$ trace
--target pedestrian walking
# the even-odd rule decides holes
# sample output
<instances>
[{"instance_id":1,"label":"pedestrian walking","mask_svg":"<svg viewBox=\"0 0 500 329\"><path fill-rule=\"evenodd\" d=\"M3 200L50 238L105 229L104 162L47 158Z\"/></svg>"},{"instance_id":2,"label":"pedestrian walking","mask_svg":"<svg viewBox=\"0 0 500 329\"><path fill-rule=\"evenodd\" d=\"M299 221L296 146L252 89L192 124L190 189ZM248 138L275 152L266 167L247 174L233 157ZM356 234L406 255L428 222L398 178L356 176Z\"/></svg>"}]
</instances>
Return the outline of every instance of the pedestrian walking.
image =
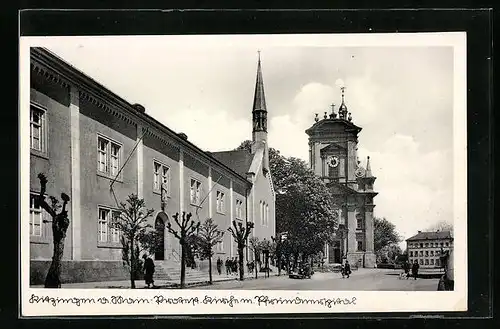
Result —
<instances>
[{"instance_id":1,"label":"pedestrian walking","mask_svg":"<svg viewBox=\"0 0 500 329\"><path fill-rule=\"evenodd\" d=\"M145 283L146 283L149 289L151 284L153 288L154 286L154 282L153 277L155 269L154 261L149 257L144 254L143 256L144 262Z\"/></svg>"},{"instance_id":2,"label":"pedestrian walking","mask_svg":"<svg viewBox=\"0 0 500 329\"><path fill-rule=\"evenodd\" d=\"M415 260L412 267L412 275L416 281L418 275L419 265L417 261L418 260Z\"/></svg>"},{"instance_id":3,"label":"pedestrian walking","mask_svg":"<svg viewBox=\"0 0 500 329\"><path fill-rule=\"evenodd\" d=\"M345 274L347 277L348 278L350 277L351 271L350 265L348 261L347 259L344 266Z\"/></svg>"},{"instance_id":4,"label":"pedestrian walking","mask_svg":"<svg viewBox=\"0 0 500 329\"><path fill-rule=\"evenodd\" d=\"M216 262L216 266L218 274L221 275L222 269L222 260L219 258L221 257L219 257Z\"/></svg>"},{"instance_id":5,"label":"pedestrian walking","mask_svg":"<svg viewBox=\"0 0 500 329\"><path fill-rule=\"evenodd\" d=\"M404 261L403 264L404 276L407 280L409 278L410 274L409 275L410 269L410 265L408 261Z\"/></svg>"},{"instance_id":6,"label":"pedestrian walking","mask_svg":"<svg viewBox=\"0 0 500 329\"><path fill-rule=\"evenodd\" d=\"M231 273L231 266L229 257L227 257L225 262L226 274L226 275L230 275Z\"/></svg>"}]
</instances>

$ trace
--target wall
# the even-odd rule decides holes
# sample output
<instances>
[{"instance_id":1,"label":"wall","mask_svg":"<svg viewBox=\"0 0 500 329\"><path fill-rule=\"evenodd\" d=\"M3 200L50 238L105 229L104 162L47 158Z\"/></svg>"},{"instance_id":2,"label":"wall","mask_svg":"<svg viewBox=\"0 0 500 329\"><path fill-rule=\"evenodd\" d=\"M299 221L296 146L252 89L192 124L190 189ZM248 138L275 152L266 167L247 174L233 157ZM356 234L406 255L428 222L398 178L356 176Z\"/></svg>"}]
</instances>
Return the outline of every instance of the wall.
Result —
<instances>
[{"instance_id":1,"label":"wall","mask_svg":"<svg viewBox=\"0 0 500 329\"><path fill-rule=\"evenodd\" d=\"M71 180L70 176L71 164L71 145L69 99L69 88L48 81L32 71L30 95L31 102L36 103L46 110L47 135L46 154L41 154L31 150L30 159L30 192L40 192L40 183L37 177L38 173L44 173L48 179L47 188L47 195L56 197L60 200L61 191L71 196ZM32 237L30 245L30 259L51 259L53 248L51 223L45 223L43 228L45 237ZM70 225L65 242L65 251L62 259L70 259L72 254L71 227L71 206L68 210ZM22 218L23 225L29 225L29 218ZM46 218L50 219L49 215L45 214ZM29 129L25 134L30 134ZM23 109L28 111L31 109Z\"/></svg>"},{"instance_id":2,"label":"wall","mask_svg":"<svg viewBox=\"0 0 500 329\"><path fill-rule=\"evenodd\" d=\"M253 213L252 220L255 225L254 232L253 234L261 240L265 238L270 241L271 236L275 238L275 205L274 198L272 194L270 185L269 184L268 177L263 175L262 170L258 172L253 186L255 199L253 203ZM264 201L269 207L269 215L268 224L265 226L262 225L260 213L260 201Z\"/></svg>"},{"instance_id":3,"label":"wall","mask_svg":"<svg viewBox=\"0 0 500 329\"><path fill-rule=\"evenodd\" d=\"M82 260L121 260L121 243L114 244L98 245L98 205L117 208L116 201L124 202L131 193L137 194L137 152L133 154L123 169L119 179L113 184L116 200L110 190L111 178L102 176L97 170L97 139L98 133L121 144L121 158L120 165L123 165L135 146L137 135L136 126L110 113L87 100L80 98L80 154L81 164L80 168L81 174L81 220Z\"/></svg>"}]
</instances>

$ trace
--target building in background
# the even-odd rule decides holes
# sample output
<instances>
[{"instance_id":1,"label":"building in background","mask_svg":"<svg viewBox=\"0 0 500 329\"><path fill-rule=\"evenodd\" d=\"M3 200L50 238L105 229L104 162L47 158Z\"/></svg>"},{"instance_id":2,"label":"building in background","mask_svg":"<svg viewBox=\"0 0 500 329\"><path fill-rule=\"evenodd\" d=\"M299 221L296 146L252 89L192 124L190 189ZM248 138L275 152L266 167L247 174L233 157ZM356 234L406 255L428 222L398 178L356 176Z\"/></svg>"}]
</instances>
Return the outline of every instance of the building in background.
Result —
<instances>
[{"instance_id":1,"label":"building in background","mask_svg":"<svg viewBox=\"0 0 500 329\"><path fill-rule=\"evenodd\" d=\"M453 237L451 231L444 231L426 232L418 231L418 234L406 239L409 263L416 261L419 263L420 267L419 272L425 273L439 272L443 271L443 265L441 262L440 258L443 253L453 249Z\"/></svg>"},{"instance_id":2,"label":"building in background","mask_svg":"<svg viewBox=\"0 0 500 329\"><path fill-rule=\"evenodd\" d=\"M44 173L48 179L47 194L57 196L63 191L71 197L68 213L70 220L66 241L62 274L63 282L128 279L123 267L119 232L110 227L119 202L123 202L132 193L144 198L147 207L156 209L150 223L165 237L154 257L156 261L177 265L180 259L180 247L178 241L165 230L164 216L159 216L163 206L168 221L174 213L193 213L192 219L202 221L210 217L226 232L223 242L216 247L216 258L237 257L236 245L227 230L233 220L244 222L251 221L255 223L254 236L270 239L275 233L275 197L268 165L267 136L267 110L265 104L261 66L259 57L253 116L253 146L251 152L205 152L190 142L185 134L175 132L148 115L144 107L138 104L131 104L44 48L30 48L30 218L22 218L23 225L29 226L30 240L30 283L35 284L43 283L52 255L52 234L50 224L43 221L47 216L34 202L34 195L39 192L38 173Z\"/></svg>"},{"instance_id":3,"label":"building in background","mask_svg":"<svg viewBox=\"0 0 500 329\"><path fill-rule=\"evenodd\" d=\"M337 114L332 106L332 111L328 116L326 111L321 120L316 113L315 124L305 131L309 137L309 164L314 173L323 179L334 195L334 204L339 212L339 227L333 243L325 246L326 264L341 263L345 256L353 266L372 268L376 266L376 259L374 251L374 228L373 221L374 197L378 194L373 190L373 185L376 178L372 175L369 156L365 168L361 166L357 156L358 135L361 129L352 122L352 117L346 106L344 98L344 88L342 88L342 101Z\"/></svg>"}]
</instances>

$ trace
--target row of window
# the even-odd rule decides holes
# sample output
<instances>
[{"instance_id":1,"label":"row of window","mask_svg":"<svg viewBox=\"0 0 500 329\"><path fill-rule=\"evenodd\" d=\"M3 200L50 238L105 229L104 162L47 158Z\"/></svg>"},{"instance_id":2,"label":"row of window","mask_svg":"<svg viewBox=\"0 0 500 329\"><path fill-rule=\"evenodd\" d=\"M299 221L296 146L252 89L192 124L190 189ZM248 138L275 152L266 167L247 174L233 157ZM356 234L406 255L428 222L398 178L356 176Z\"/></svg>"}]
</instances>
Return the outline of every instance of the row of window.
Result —
<instances>
[{"instance_id":1,"label":"row of window","mask_svg":"<svg viewBox=\"0 0 500 329\"><path fill-rule=\"evenodd\" d=\"M268 226L269 222L269 207L267 203L263 201L260 201L260 211L261 225L264 226Z\"/></svg>"},{"instance_id":2,"label":"row of window","mask_svg":"<svg viewBox=\"0 0 500 329\"><path fill-rule=\"evenodd\" d=\"M435 258L437 259L419 259L416 261L420 264L418 265L433 265L440 266L440 262L439 258ZM409 259L410 263L412 263L416 260L414 259Z\"/></svg>"},{"instance_id":3,"label":"row of window","mask_svg":"<svg viewBox=\"0 0 500 329\"><path fill-rule=\"evenodd\" d=\"M445 247L443 246L449 247L451 243L447 242L436 243L430 242L432 243L409 243L408 245L409 249L411 247L415 248L440 247Z\"/></svg>"},{"instance_id":4,"label":"row of window","mask_svg":"<svg viewBox=\"0 0 500 329\"><path fill-rule=\"evenodd\" d=\"M415 256L416 257L421 256L419 257L423 257L424 255L424 251L420 250L421 251L409 251L409 257ZM434 250L429 250L431 251L425 250L425 256L434 256L434 255L438 256L440 253L439 249L434 252Z\"/></svg>"}]
</instances>

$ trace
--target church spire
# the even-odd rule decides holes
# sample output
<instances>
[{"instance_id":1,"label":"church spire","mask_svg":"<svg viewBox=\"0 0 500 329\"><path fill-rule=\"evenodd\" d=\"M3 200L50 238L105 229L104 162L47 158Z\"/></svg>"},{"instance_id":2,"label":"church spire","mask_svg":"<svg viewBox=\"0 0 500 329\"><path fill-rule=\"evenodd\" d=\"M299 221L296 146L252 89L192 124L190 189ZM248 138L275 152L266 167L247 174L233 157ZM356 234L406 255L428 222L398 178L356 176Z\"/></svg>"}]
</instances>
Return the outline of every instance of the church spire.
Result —
<instances>
[{"instance_id":1,"label":"church spire","mask_svg":"<svg viewBox=\"0 0 500 329\"><path fill-rule=\"evenodd\" d=\"M252 114L253 127L252 134L253 143L252 144L252 154L256 153L258 149L263 148L264 152L263 165L263 169L265 173L269 171L269 160L267 140L267 112L264 89L261 64L260 51L258 51L258 60L256 81L253 105Z\"/></svg>"},{"instance_id":2,"label":"church spire","mask_svg":"<svg viewBox=\"0 0 500 329\"><path fill-rule=\"evenodd\" d=\"M258 53L258 61L256 81L254 98L253 105L253 112L260 111L268 112L267 111L265 97L263 79L262 74L260 54L260 50ZM254 125L254 129L267 131L267 122L260 122L259 128ZM254 120L256 119L254 115ZM267 120L267 116L265 119Z\"/></svg>"}]
</instances>

